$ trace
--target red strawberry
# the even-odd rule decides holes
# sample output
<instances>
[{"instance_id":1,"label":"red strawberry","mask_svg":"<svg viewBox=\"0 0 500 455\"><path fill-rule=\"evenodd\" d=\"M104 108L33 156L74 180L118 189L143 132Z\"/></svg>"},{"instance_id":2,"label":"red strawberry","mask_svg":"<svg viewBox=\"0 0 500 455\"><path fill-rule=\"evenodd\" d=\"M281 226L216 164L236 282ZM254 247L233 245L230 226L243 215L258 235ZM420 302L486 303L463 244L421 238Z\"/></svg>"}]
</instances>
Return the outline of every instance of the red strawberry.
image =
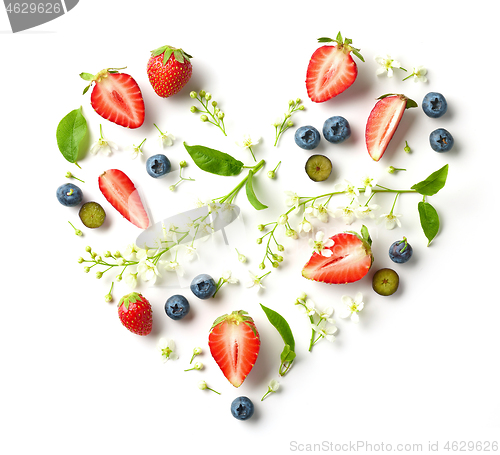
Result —
<instances>
[{"instance_id":1,"label":"red strawberry","mask_svg":"<svg viewBox=\"0 0 500 455\"><path fill-rule=\"evenodd\" d=\"M336 39L326 38L318 38L319 43L335 42L337 45L326 45L319 48L314 52L309 62L306 78L306 86L308 95L313 102L324 102L338 95L352 85L357 76L357 66L352 57L351 52L364 62L363 57L359 54L359 50L351 46L353 40L346 38L343 42L341 33L339 32Z\"/></svg>"},{"instance_id":2,"label":"red strawberry","mask_svg":"<svg viewBox=\"0 0 500 455\"><path fill-rule=\"evenodd\" d=\"M111 169L102 173L99 177L99 187L101 191L110 204L124 216L129 221L140 228L145 229L149 226L149 219L142 203L137 189L127 175L120 170L116 169Z\"/></svg>"},{"instance_id":3,"label":"red strawberry","mask_svg":"<svg viewBox=\"0 0 500 455\"><path fill-rule=\"evenodd\" d=\"M366 125L365 136L368 152L374 161L379 161L385 151L399 124L405 110L414 107L418 105L412 100L403 95L390 94L381 96L371 112Z\"/></svg>"},{"instance_id":4,"label":"red strawberry","mask_svg":"<svg viewBox=\"0 0 500 455\"><path fill-rule=\"evenodd\" d=\"M85 89L83 93L85 94L94 82L95 84L91 96L91 105L98 114L104 118L119 125L130 128L138 128L143 124L145 116L145 108L141 91L137 83L130 75L123 73L118 73L119 69L109 68L101 71L95 75L87 73L81 73L80 76L85 80L90 81L90 83Z\"/></svg>"},{"instance_id":5,"label":"red strawberry","mask_svg":"<svg viewBox=\"0 0 500 455\"><path fill-rule=\"evenodd\" d=\"M258 356L260 345L260 339L252 317L246 316L247 312L242 310L234 311L228 315L226 314L216 319L212 326L209 336L209 345L212 356L219 366L225 376L233 386L238 387L242 384L246 377L253 367Z\"/></svg>"},{"instance_id":6,"label":"red strawberry","mask_svg":"<svg viewBox=\"0 0 500 455\"><path fill-rule=\"evenodd\" d=\"M168 97L177 93L187 84L192 74L192 65L190 61L191 56L181 49L177 49L167 45L154 50L150 53L152 54L147 65L147 73L151 84L155 92L161 97Z\"/></svg>"},{"instance_id":7,"label":"red strawberry","mask_svg":"<svg viewBox=\"0 0 500 455\"><path fill-rule=\"evenodd\" d=\"M365 226L361 228L361 236L354 232L348 232L335 235L331 238L334 242L333 246L327 248L332 251L332 256L326 257L314 252L308 263L304 267L301 274L306 278L316 281L332 284L344 284L357 281L364 277L368 272L373 262L373 257L371 249L371 239Z\"/></svg>"},{"instance_id":8,"label":"red strawberry","mask_svg":"<svg viewBox=\"0 0 500 455\"><path fill-rule=\"evenodd\" d=\"M118 307L118 313L120 320L125 327L132 332L139 335L148 335L152 329L152 309L150 304L147 299L140 294L133 292L126 295L121 298Z\"/></svg>"}]
</instances>

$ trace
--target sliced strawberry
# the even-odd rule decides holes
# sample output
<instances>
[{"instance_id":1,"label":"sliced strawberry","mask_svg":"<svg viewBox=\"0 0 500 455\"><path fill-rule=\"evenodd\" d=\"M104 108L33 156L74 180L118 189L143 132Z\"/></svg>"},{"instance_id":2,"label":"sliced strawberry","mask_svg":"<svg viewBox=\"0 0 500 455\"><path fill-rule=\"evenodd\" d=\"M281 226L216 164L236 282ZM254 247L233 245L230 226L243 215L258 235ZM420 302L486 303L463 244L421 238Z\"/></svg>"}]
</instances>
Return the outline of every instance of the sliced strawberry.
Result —
<instances>
[{"instance_id":1,"label":"sliced strawberry","mask_svg":"<svg viewBox=\"0 0 500 455\"><path fill-rule=\"evenodd\" d=\"M95 83L91 96L91 105L98 114L104 118L119 125L130 128L138 128L143 124L145 116L145 107L141 91L137 83L130 75L123 73L119 73L115 70L111 69L101 70L96 76L87 73L83 73L79 76L86 80L90 80L90 85L85 89L84 94L93 83Z\"/></svg>"},{"instance_id":2,"label":"sliced strawberry","mask_svg":"<svg viewBox=\"0 0 500 455\"><path fill-rule=\"evenodd\" d=\"M327 257L315 252L302 270L302 275L306 278L316 281L332 284L344 284L358 281L366 275L371 267L373 261L373 257L371 249L371 240L365 226L362 227L362 236L355 233L348 232L335 235L331 238L334 242L333 246L327 248L333 252L331 256Z\"/></svg>"},{"instance_id":3,"label":"sliced strawberry","mask_svg":"<svg viewBox=\"0 0 500 455\"><path fill-rule=\"evenodd\" d=\"M352 40L346 38L343 42L340 32L335 40L328 38L320 38L318 42L334 42L337 44L323 46L317 49L313 54L309 62L306 77L306 86L308 95L313 102L324 102L338 95L352 85L356 78L358 73L357 66L351 55L351 51L364 62L363 58L359 53L359 49L356 49L351 46Z\"/></svg>"},{"instance_id":4,"label":"sliced strawberry","mask_svg":"<svg viewBox=\"0 0 500 455\"><path fill-rule=\"evenodd\" d=\"M211 329L209 336L209 345L212 356L225 376L233 386L238 387L241 385L253 367L258 356L260 345L260 338L252 318L247 316L245 311L240 310L222 316L216 319Z\"/></svg>"},{"instance_id":5,"label":"sliced strawberry","mask_svg":"<svg viewBox=\"0 0 500 455\"><path fill-rule=\"evenodd\" d=\"M128 220L140 228L145 229L149 226L149 219L140 198L138 191L128 176L120 170L116 169L110 169L99 176L99 187L101 191L110 204L124 216Z\"/></svg>"},{"instance_id":6,"label":"sliced strawberry","mask_svg":"<svg viewBox=\"0 0 500 455\"><path fill-rule=\"evenodd\" d=\"M365 136L368 152L374 161L379 161L383 155L399 124L405 110L412 107L417 107L417 104L403 95L395 95L391 94L381 96L371 112L366 125Z\"/></svg>"}]
</instances>

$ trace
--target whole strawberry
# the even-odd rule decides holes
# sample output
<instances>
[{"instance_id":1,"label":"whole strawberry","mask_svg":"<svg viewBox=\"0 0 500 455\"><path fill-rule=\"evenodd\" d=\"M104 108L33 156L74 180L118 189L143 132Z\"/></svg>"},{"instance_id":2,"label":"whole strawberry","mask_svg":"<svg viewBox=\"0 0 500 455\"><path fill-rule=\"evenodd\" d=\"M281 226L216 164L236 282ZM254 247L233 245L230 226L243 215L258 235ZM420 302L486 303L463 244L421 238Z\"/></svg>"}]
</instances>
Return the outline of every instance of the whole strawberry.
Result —
<instances>
[{"instance_id":1,"label":"whole strawberry","mask_svg":"<svg viewBox=\"0 0 500 455\"><path fill-rule=\"evenodd\" d=\"M132 332L139 335L148 335L152 329L152 309L150 304L147 299L140 294L135 292L133 292L122 297L118 305L118 313L120 320L125 327Z\"/></svg>"},{"instance_id":2,"label":"whole strawberry","mask_svg":"<svg viewBox=\"0 0 500 455\"><path fill-rule=\"evenodd\" d=\"M155 92L161 97L169 97L179 92L188 82L192 74L192 65L190 61L192 57L181 49L177 49L171 46L166 45L152 51L147 66L147 73L151 84Z\"/></svg>"}]
</instances>

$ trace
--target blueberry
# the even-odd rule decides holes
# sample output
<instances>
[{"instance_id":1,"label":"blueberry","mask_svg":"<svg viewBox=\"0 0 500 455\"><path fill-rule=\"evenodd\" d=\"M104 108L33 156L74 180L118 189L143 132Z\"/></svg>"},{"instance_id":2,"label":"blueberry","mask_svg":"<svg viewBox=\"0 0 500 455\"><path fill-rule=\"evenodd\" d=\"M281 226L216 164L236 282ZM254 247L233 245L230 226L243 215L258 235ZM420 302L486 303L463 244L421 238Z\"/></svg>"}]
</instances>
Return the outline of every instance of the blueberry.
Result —
<instances>
[{"instance_id":1,"label":"blueberry","mask_svg":"<svg viewBox=\"0 0 500 455\"><path fill-rule=\"evenodd\" d=\"M429 139L431 147L434 151L439 152L446 152L452 149L454 144L454 140L451 134L447 130L443 128L439 128L431 132Z\"/></svg>"},{"instance_id":2,"label":"blueberry","mask_svg":"<svg viewBox=\"0 0 500 455\"><path fill-rule=\"evenodd\" d=\"M231 412L234 417L239 420L246 420L252 417L254 410L254 406L251 400L245 396L241 396L233 400L231 404Z\"/></svg>"},{"instance_id":3,"label":"blueberry","mask_svg":"<svg viewBox=\"0 0 500 455\"><path fill-rule=\"evenodd\" d=\"M149 175L154 178L158 178L170 172L171 168L171 164L169 160L165 155L161 154L157 154L149 157L146 163L146 168Z\"/></svg>"},{"instance_id":4,"label":"blueberry","mask_svg":"<svg viewBox=\"0 0 500 455\"><path fill-rule=\"evenodd\" d=\"M184 296L180 295L173 295L166 301L165 306L165 312L171 319L178 320L183 318L189 313L190 307L188 300Z\"/></svg>"},{"instance_id":5,"label":"blueberry","mask_svg":"<svg viewBox=\"0 0 500 455\"><path fill-rule=\"evenodd\" d=\"M408 261L411 257L413 252L411 245L407 241L406 237L403 237L403 240L396 241L390 246L389 251L389 255L391 260L396 263L404 263Z\"/></svg>"},{"instance_id":6,"label":"blueberry","mask_svg":"<svg viewBox=\"0 0 500 455\"><path fill-rule=\"evenodd\" d=\"M320 141L320 135L317 129L312 126L302 126L296 130L295 135L295 143L303 149L307 150L311 150L317 147Z\"/></svg>"},{"instance_id":7,"label":"blueberry","mask_svg":"<svg viewBox=\"0 0 500 455\"><path fill-rule=\"evenodd\" d=\"M73 207L79 205L82 201L83 197L83 193L79 187L75 185L70 183L66 183L58 187L56 194L59 202L63 205L69 207Z\"/></svg>"},{"instance_id":8,"label":"blueberry","mask_svg":"<svg viewBox=\"0 0 500 455\"><path fill-rule=\"evenodd\" d=\"M191 291L193 292L195 296L201 299L207 299L213 296L217 287L213 278L207 274L200 274L193 279L190 286Z\"/></svg>"},{"instance_id":9,"label":"blueberry","mask_svg":"<svg viewBox=\"0 0 500 455\"><path fill-rule=\"evenodd\" d=\"M432 118L438 118L445 114L447 110L447 102L445 98L442 94L435 92L429 92L424 98L422 104L422 109L426 115Z\"/></svg>"},{"instance_id":10,"label":"blueberry","mask_svg":"<svg viewBox=\"0 0 500 455\"><path fill-rule=\"evenodd\" d=\"M329 118L324 122L323 129L323 134L326 140L332 143L340 143L344 141L351 136L351 129L348 121L344 117L338 116L334 116Z\"/></svg>"}]
</instances>

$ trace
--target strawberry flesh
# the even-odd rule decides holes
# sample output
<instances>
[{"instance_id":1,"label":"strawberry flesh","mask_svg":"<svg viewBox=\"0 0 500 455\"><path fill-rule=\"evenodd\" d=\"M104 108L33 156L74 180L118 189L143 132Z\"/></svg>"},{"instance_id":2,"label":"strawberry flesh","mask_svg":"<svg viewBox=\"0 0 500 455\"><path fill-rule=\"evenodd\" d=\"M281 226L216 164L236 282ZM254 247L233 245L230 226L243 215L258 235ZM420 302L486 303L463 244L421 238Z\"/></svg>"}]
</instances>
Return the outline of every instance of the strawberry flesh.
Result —
<instances>
[{"instance_id":1,"label":"strawberry flesh","mask_svg":"<svg viewBox=\"0 0 500 455\"><path fill-rule=\"evenodd\" d=\"M313 102L324 102L338 95L352 85L356 78L358 73L357 66L349 52L345 48L341 49L336 46L327 45L319 48L313 53L308 66L306 78L306 86L308 95Z\"/></svg>"},{"instance_id":2,"label":"strawberry flesh","mask_svg":"<svg viewBox=\"0 0 500 455\"><path fill-rule=\"evenodd\" d=\"M229 315L225 315L217 319L213 326L209 336L209 345L212 356L225 376L233 386L239 387L243 382L253 367L257 359L260 347L260 339L252 318L245 316L245 311L235 311Z\"/></svg>"},{"instance_id":3,"label":"strawberry flesh","mask_svg":"<svg viewBox=\"0 0 500 455\"><path fill-rule=\"evenodd\" d=\"M111 205L129 221L141 229L146 229L149 225L149 219L145 209L141 201L140 196L135 186L128 176L120 170L116 169L110 169L99 176L99 187L102 193Z\"/></svg>"},{"instance_id":4,"label":"strawberry flesh","mask_svg":"<svg viewBox=\"0 0 500 455\"><path fill-rule=\"evenodd\" d=\"M354 234L346 233L341 233L330 238L334 241L334 245L328 248L333 252L329 258L315 252L302 270L302 275L306 278L316 281L332 284L342 284L351 283L359 280L367 274L373 261L373 258L370 245Z\"/></svg>"},{"instance_id":5,"label":"strawberry flesh","mask_svg":"<svg viewBox=\"0 0 500 455\"><path fill-rule=\"evenodd\" d=\"M404 96L396 95L392 95L379 100L376 104L371 112L367 122L365 133L365 138L368 152L374 161L379 161L385 152L400 122L406 107L407 100Z\"/></svg>"},{"instance_id":6,"label":"strawberry flesh","mask_svg":"<svg viewBox=\"0 0 500 455\"><path fill-rule=\"evenodd\" d=\"M96 82L91 95L91 105L99 115L108 120L122 126L130 128L138 128L143 124L145 116L145 107L141 91L137 83L130 75L123 73L108 73Z\"/></svg>"}]
</instances>

